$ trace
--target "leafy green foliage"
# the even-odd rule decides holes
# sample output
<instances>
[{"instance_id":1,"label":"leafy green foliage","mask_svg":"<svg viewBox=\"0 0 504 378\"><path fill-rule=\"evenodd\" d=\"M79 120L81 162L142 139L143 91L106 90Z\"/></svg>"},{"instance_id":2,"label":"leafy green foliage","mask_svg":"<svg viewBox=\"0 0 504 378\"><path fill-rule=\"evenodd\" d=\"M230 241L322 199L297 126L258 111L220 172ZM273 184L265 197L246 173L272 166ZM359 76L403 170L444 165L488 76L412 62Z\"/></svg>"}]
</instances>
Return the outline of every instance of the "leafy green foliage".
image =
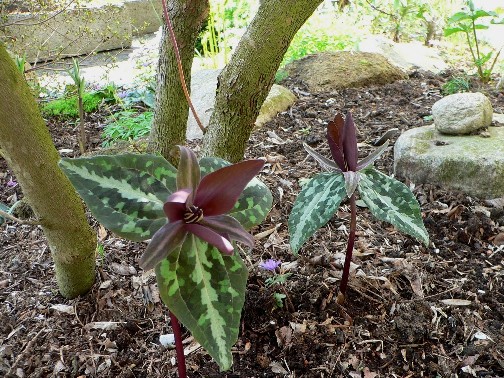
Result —
<instances>
[{"instance_id":1,"label":"leafy green foliage","mask_svg":"<svg viewBox=\"0 0 504 378\"><path fill-rule=\"evenodd\" d=\"M153 116L153 112L147 111L148 112L139 113L129 110L125 110L114 114L110 118L111 122L106 125L102 134L102 138L104 139L103 146L107 147L120 140L128 141L132 140L136 140L149 134L151 129Z\"/></svg>"},{"instance_id":2,"label":"leafy green foliage","mask_svg":"<svg viewBox=\"0 0 504 378\"><path fill-rule=\"evenodd\" d=\"M359 194L373 215L378 219L389 223L395 226L399 230L420 240L424 245L428 245L429 241L429 237L422 220L420 207L416 199L410 189L404 184L372 168L364 171L360 174L359 190Z\"/></svg>"},{"instance_id":3,"label":"leafy green foliage","mask_svg":"<svg viewBox=\"0 0 504 378\"><path fill-rule=\"evenodd\" d=\"M132 240L152 239L141 262L143 266L155 266L161 297L170 310L190 330L197 341L206 348L222 369L228 369L232 362L230 349L237 338L247 276L247 270L238 253L222 253L222 238L247 242L253 238L240 228L259 224L266 216L272 204L272 196L266 186L256 179L247 182L252 171L257 172L264 163L258 160L231 165L221 159L205 158L198 163L189 149L181 148L181 161L178 171L163 158L152 155L135 155L99 156L75 159L63 159L59 164L99 222L117 234ZM165 233L168 226L177 231ZM177 233L183 237L173 237ZM156 255L151 259L153 250Z\"/></svg>"},{"instance_id":4,"label":"leafy green foliage","mask_svg":"<svg viewBox=\"0 0 504 378\"><path fill-rule=\"evenodd\" d=\"M481 44L477 34L477 30L482 30L489 29L489 25L480 22L482 18L491 18L490 24L504 24L504 19L498 20L498 14L493 11L488 11L476 8L472 0L466 0L467 10L460 11L452 15L448 20L448 25L444 30L444 35L449 36L453 34L460 33L465 34L467 43L472 57L473 63L477 70L478 76L483 83L490 82L491 74L499 56L502 48L494 55L494 51L490 51L484 54L481 50Z\"/></svg>"},{"instance_id":5,"label":"leafy green foliage","mask_svg":"<svg viewBox=\"0 0 504 378\"><path fill-rule=\"evenodd\" d=\"M176 188L176 169L163 158L155 155L145 155L125 154L112 156L99 156L71 159L64 158L60 162L60 166L68 177L97 220L107 228L118 235L131 240L139 241L149 239L167 221L162 208L165 200Z\"/></svg>"},{"instance_id":6,"label":"leafy green foliage","mask_svg":"<svg viewBox=\"0 0 504 378\"><path fill-rule=\"evenodd\" d=\"M470 79L466 76L455 76L449 80L442 86L442 90L443 94L448 95L464 92L469 92L471 87Z\"/></svg>"},{"instance_id":7,"label":"leafy green foliage","mask_svg":"<svg viewBox=\"0 0 504 378\"><path fill-rule=\"evenodd\" d=\"M67 96L69 97L54 100L47 103L42 106L42 114L47 117L77 118L79 116L78 103L78 97L74 95ZM104 103L113 103L116 101L115 92L115 88L112 86L108 86L101 90L83 94L83 110L87 113L95 111Z\"/></svg>"},{"instance_id":8,"label":"leafy green foliage","mask_svg":"<svg viewBox=\"0 0 504 378\"><path fill-rule=\"evenodd\" d=\"M325 225L332 217L340 205L341 201L346 197L346 193L344 185L344 178L342 174L323 173L317 175L308 182L303 188L295 202L288 221L289 226L290 242L292 250L296 254L301 247L317 230Z\"/></svg>"},{"instance_id":9,"label":"leafy green foliage","mask_svg":"<svg viewBox=\"0 0 504 378\"><path fill-rule=\"evenodd\" d=\"M268 287L278 284L281 285L287 282L288 278L293 274L291 273L284 273L282 274L276 274L271 277L267 278L265 281L265 285Z\"/></svg>"},{"instance_id":10,"label":"leafy green foliage","mask_svg":"<svg viewBox=\"0 0 504 378\"><path fill-rule=\"evenodd\" d=\"M0 202L0 210L2 211L10 214L10 210L11 208L6 205L5 204ZM0 215L0 225L1 225L5 222L5 218Z\"/></svg>"}]
</instances>

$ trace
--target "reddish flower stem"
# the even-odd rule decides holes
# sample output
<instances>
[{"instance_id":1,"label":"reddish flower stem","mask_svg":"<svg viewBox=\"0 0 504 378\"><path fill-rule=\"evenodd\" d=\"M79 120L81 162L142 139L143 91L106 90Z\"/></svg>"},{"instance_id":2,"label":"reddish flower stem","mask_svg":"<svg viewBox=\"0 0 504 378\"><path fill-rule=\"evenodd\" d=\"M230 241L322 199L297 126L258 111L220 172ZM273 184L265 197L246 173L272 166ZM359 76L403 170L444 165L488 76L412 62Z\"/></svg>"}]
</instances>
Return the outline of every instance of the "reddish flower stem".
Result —
<instances>
[{"instance_id":1,"label":"reddish flower stem","mask_svg":"<svg viewBox=\"0 0 504 378\"><path fill-rule=\"evenodd\" d=\"M174 334L175 340L176 351L177 359L177 365L179 378L187 378L185 358L184 354L184 350L182 342L182 336L179 322L176 316L170 311L169 312L172 329Z\"/></svg>"},{"instance_id":2,"label":"reddish flower stem","mask_svg":"<svg viewBox=\"0 0 504 378\"><path fill-rule=\"evenodd\" d=\"M352 258L354 244L356 231L356 203L355 194L354 192L350 198L351 215L350 226L350 231L348 239L347 246L346 255L343 270L343 274L342 279L340 283L340 292L338 295L337 301L340 305L344 303L349 279L349 275L350 265Z\"/></svg>"},{"instance_id":3,"label":"reddish flower stem","mask_svg":"<svg viewBox=\"0 0 504 378\"><path fill-rule=\"evenodd\" d=\"M178 71L183 91L189 106L196 122L199 127L204 134L206 130L201 121L194 107L189 94L184 74L179 50L178 45L169 14L168 12L166 0L162 0L163 11L170 37L173 45L176 58Z\"/></svg>"}]
</instances>

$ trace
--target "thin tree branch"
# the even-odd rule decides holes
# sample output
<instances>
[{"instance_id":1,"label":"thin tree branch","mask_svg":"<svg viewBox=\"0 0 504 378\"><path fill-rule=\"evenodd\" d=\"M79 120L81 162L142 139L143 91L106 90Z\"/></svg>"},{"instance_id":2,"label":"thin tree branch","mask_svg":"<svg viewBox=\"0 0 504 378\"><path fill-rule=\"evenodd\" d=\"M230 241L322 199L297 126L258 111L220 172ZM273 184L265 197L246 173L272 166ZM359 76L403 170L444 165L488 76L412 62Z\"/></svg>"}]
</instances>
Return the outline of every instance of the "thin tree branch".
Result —
<instances>
[{"instance_id":1,"label":"thin tree branch","mask_svg":"<svg viewBox=\"0 0 504 378\"><path fill-rule=\"evenodd\" d=\"M16 217L4 211L0 210L0 216L7 219L11 220L23 225L39 225L43 224L39 221L37 220L23 220Z\"/></svg>"},{"instance_id":2,"label":"thin tree branch","mask_svg":"<svg viewBox=\"0 0 504 378\"><path fill-rule=\"evenodd\" d=\"M166 0L162 1L164 15L169 32L170 38L174 47L179 75L184 94L188 103L192 113L199 127L204 134L206 130L197 114L190 97L187 87L184 74L179 50L178 45L173 28L169 14L167 9Z\"/></svg>"}]
</instances>

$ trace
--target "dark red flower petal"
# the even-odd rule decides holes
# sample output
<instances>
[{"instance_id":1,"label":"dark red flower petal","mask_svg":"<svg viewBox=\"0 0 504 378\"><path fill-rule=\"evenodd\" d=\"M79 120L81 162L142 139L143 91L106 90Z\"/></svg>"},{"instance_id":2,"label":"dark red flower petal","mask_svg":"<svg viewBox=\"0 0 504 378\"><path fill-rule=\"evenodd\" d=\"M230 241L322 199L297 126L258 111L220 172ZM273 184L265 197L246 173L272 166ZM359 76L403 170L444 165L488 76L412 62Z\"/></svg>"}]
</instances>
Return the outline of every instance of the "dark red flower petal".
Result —
<instances>
[{"instance_id":1,"label":"dark red flower petal","mask_svg":"<svg viewBox=\"0 0 504 378\"><path fill-rule=\"evenodd\" d=\"M194 198L194 205L202 209L205 216L209 216L225 214L231 210L248 182L258 174L264 165L264 160L248 160L219 169L205 176L201 181Z\"/></svg>"},{"instance_id":2,"label":"dark red flower petal","mask_svg":"<svg viewBox=\"0 0 504 378\"><path fill-rule=\"evenodd\" d=\"M221 252L227 255L232 255L234 249L230 241L226 239L226 238L207 227L194 223L192 224L186 224L185 229L201 239L217 248Z\"/></svg>"},{"instance_id":3,"label":"dark red flower petal","mask_svg":"<svg viewBox=\"0 0 504 378\"><path fill-rule=\"evenodd\" d=\"M182 220L187 208L186 202L192 191L188 189L182 189L184 190L179 190L170 195L164 205L163 209L170 222Z\"/></svg>"},{"instance_id":4,"label":"dark red flower petal","mask_svg":"<svg viewBox=\"0 0 504 378\"><path fill-rule=\"evenodd\" d=\"M343 154L346 162L348 166L348 170L355 172L357 169L358 151L356 134L356 130L351 113L348 112L345 119L344 124Z\"/></svg>"},{"instance_id":5,"label":"dark red flower petal","mask_svg":"<svg viewBox=\"0 0 504 378\"><path fill-rule=\"evenodd\" d=\"M334 120L329 122L327 128L327 137L332 156L334 160L338 166L342 171L346 171L348 168L345 163L345 159L343 151L343 143L345 130L344 127L344 120L341 114L339 113L335 116Z\"/></svg>"},{"instance_id":6,"label":"dark red flower petal","mask_svg":"<svg viewBox=\"0 0 504 378\"><path fill-rule=\"evenodd\" d=\"M184 242L187 233L184 229L184 223L180 221L178 222L168 223L162 227L155 233L140 260L139 265L145 270L149 270L153 268L164 259L174 250Z\"/></svg>"},{"instance_id":7,"label":"dark red flower petal","mask_svg":"<svg viewBox=\"0 0 504 378\"><path fill-rule=\"evenodd\" d=\"M177 178L177 190L186 189L190 189L193 193L199 184L200 180L200 167L196 156L194 152L190 149L183 146L178 146L180 151L180 158L178 167ZM192 198L188 198L187 204L192 206Z\"/></svg>"},{"instance_id":8,"label":"dark red flower petal","mask_svg":"<svg viewBox=\"0 0 504 378\"><path fill-rule=\"evenodd\" d=\"M213 230L222 235L226 235L226 238L230 240L235 240L245 244L252 249L254 245L254 239L252 235L246 231L238 221L234 218L228 215L217 215L219 216L204 217L200 223L202 225L212 229Z\"/></svg>"}]
</instances>

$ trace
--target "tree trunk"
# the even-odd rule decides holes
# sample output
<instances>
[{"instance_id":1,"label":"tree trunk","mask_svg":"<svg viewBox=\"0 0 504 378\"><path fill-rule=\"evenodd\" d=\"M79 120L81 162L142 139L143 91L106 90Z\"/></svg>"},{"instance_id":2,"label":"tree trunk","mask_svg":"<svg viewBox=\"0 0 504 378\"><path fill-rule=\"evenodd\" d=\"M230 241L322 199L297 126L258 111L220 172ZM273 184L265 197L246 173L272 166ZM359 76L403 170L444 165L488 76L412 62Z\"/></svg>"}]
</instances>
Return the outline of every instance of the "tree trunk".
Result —
<instances>
[{"instance_id":1,"label":"tree trunk","mask_svg":"<svg viewBox=\"0 0 504 378\"><path fill-rule=\"evenodd\" d=\"M156 101L152 128L149 139L148 149L153 152L158 152L167 159L173 162L170 152L175 145L184 145L186 140L186 132L188 117L188 104L181 85L174 48L170 37L166 22L163 28L160 49L157 78ZM188 90L190 92L191 78L191 70L194 54L194 46L202 23L208 15L209 9L208 0L174 0L168 2L168 10L173 26L181 58L182 66Z\"/></svg>"},{"instance_id":2,"label":"tree trunk","mask_svg":"<svg viewBox=\"0 0 504 378\"><path fill-rule=\"evenodd\" d=\"M275 74L292 39L298 30L323 0L269 0L261 3L258 11L241 40L229 63L219 75L214 110L204 137L202 152L204 156L218 156L232 162L237 162L243 158L246 145L261 107L273 83Z\"/></svg>"},{"instance_id":3,"label":"tree trunk","mask_svg":"<svg viewBox=\"0 0 504 378\"><path fill-rule=\"evenodd\" d=\"M60 157L53 144L47 128L26 82L7 53L4 45L0 43L0 145L1 153L14 173L23 191L25 197L40 221L54 259L58 286L62 295L67 298L72 298L87 292L94 283L95 269L96 234L88 224L82 204L72 185L57 165Z\"/></svg>"}]
</instances>

